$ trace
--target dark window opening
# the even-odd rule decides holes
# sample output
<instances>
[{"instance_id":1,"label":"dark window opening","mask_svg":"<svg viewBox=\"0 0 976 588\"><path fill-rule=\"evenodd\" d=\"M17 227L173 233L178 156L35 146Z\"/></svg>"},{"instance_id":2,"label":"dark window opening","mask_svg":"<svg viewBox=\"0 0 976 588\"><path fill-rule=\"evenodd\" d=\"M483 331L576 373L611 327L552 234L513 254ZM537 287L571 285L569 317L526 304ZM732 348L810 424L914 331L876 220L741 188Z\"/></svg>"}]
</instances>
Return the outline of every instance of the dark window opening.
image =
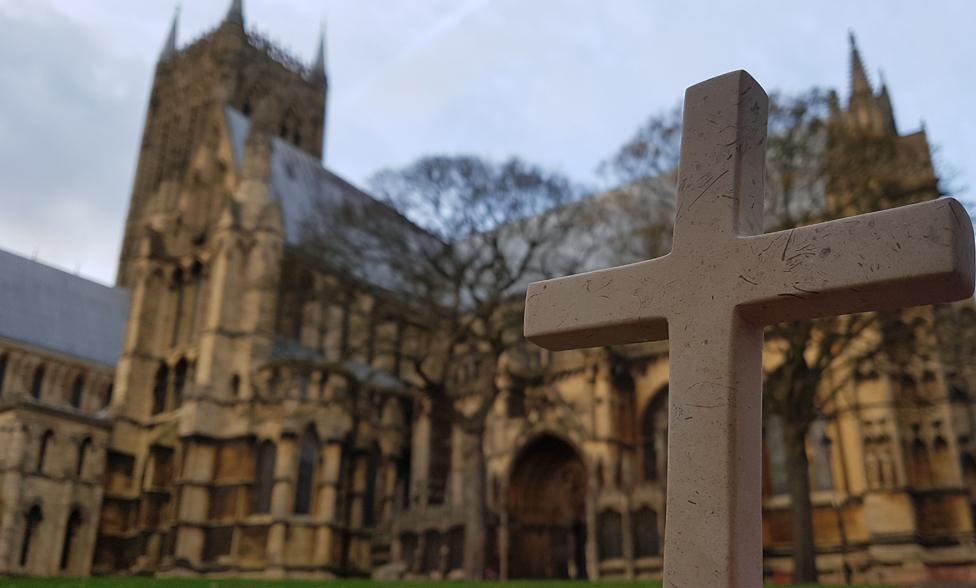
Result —
<instances>
[{"instance_id":1,"label":"dark window opening","mask_svg":"<svg viewBox=\"0 0 976 588\"><path fill-rule=\"evenodd\" d=\"M71 556L78 532L78 528L81 526L82 520L81 513L77 510L73 510L70 515L67 522L62 549L60 564L59 569L66 570L70 564Z\"/></svg>"},{"instance_id":2,"label":"dark window opening","mask_svg":"<svg viewBox=\"0 0 976 588\"><path fill-rule=\"evenodd\" d=\"M255 488L252 509L254 513L266 513L270 512L271 503L274 484L274 478L276 463L276 445L271 441L264 441L259 445L257 455L257 462L255 470Z\"/></svg>"},{"instance_id":3,"label":"dark window opening","mask_svg":"<svg viewBox=\"0 0 976 588\"><path fill-rule=\"evenodd\" d=\"M312 498L314 489L315 469L318 460L319 444L315 428L310 426L305 432L302 437L300 448L298 471L294 509L294 514L307 514L311 513Z\"/></svg>"},{"instance_id":4,"label":"dark window opening","mask_svg":"<svg viewBox=\"0 0 976 588\"><path fill-rule=\"evenodd\" d=\"M37 472L43 472L47 453L54 436L53 431L47 429L42 436L39 449L35 470Z\"/></svg>"},{"instance_id":5,"label":"dark window opening","mask_svg":"<svg viewBox=\"0 0 976 588\"><path fill-rule=\"evenodd\" d=\"M85 438L79 446L75 473L77 478L83 477L85 464L92 446L92 442L90 438Z\"/></svg>"},{"instance_id":6,"label":"dark window opening","mask_svg":"<svg viewBox=\"0 0 976 588\"><path fill-rule=\"evenodd\" d=\"M80 375L76 377L72 386L71 393L69 399L69 403L72 407L77 409L81 407L82 401L82 397L84 386L84 378Z\"/></svg>"},{"instance_id":7,"label":"dark window opening","mask_svg":"<svg viewBox=\"0 0 976 588\"><path fill-rule=\"evenodd\" d=\"M38 366L35 371L33 377L31 389L31 396L34 398L39 400L41 396L45 373L44 366Z\"/></svg>"},{"instance_id":8,"label":"dark window opening","mask_svg":"<svg viewBox=\"0 0 976 588\"><path fill-rule=\"evenodd\" d=\"M184 390L187 380L188 369L189 365L185 358L181 358L174 369L174 406L179 407L182 403Z\"/></svg>"},{"instance_id":9,"label":"dark window opening","mask_svg":"<svg viewBox=\"0 0 976 588\"><path fill-rule=\"evenodd\" d=\"M33 540L39 526L43 519L41 508L36 505L29 510L25 516L25 525L23 534L19 562L19 566L24 567L28 563Z\"/></svg>"},{"instance_id":10,"label":"dark window opening","mask_svg":"<svg viewBox=\"0 0 976 588\"><path fill-rule=\"evenodd\" d=\"M160 363L155 375L153 393L153 398L152 415L158 414L166 410L166 405L168 385L168 368L165 364Z\"/></svg>"}]
</instances>

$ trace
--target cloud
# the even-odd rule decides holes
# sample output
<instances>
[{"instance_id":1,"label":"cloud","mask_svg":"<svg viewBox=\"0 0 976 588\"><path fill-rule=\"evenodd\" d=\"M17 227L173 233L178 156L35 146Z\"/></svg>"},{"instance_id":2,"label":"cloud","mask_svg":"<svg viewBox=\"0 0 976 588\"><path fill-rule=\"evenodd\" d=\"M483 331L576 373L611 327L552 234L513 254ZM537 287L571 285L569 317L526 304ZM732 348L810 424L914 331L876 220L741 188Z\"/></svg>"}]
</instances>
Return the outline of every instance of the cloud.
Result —
<instances>
[{"instance_id":1,"label":"cloud","mask_svg":"<svg viewBox=\"0 0 976 588\"><path fill-rule=\"evenodd\" d=\"M77 23L62 16L43 3L32 3L32 11L19 11L5 4L0 7L0 77L0 198L5 213L0 216L0 246L24 254L37 253L39 258L108 283L112 281L122 225L133 169L138 137L132 131L140 116L142 91L135 90L146 77L145 69L136 62L117 57Z\"/></svg>"}]
</instances>

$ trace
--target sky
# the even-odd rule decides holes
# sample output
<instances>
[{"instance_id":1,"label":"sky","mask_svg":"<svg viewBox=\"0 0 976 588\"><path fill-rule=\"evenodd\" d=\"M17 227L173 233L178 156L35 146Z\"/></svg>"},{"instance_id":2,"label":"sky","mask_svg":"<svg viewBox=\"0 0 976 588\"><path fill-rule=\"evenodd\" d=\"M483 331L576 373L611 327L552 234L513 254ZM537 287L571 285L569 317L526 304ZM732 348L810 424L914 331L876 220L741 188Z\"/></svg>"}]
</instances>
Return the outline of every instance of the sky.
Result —
<instances>
[{"instance_id":1,"label":"sky","mask_svg":"<svg viewBox=\"0 0 976 588\"><path fill-rule=\"evenodd\" d=\"M402 166L427 153L470 153L498 159L517 155L598 187L603 180L594 172L649 116L678 104L686 87L729 70L746 69L769 91L799 92L813 86L837 88L845 98L849 77L847 33L855 30L862 55L876 85L882 69L891 91L900 131L916 131L923 123L936 150L938 168L955 195L971 198L976 177L976 115L973 111L976 1L824 0L803 2L682 0L245 0L245 20L308 63L313 61L320 29L326 26L329 78L325 165L362 187L378 169ZM105 283L112 284L154 65L175 10L173 0L0 0L0 247ZM231 0L191 0L181 7L178 44L186 44L219 22Z\"/></svg>"}]
</instances>

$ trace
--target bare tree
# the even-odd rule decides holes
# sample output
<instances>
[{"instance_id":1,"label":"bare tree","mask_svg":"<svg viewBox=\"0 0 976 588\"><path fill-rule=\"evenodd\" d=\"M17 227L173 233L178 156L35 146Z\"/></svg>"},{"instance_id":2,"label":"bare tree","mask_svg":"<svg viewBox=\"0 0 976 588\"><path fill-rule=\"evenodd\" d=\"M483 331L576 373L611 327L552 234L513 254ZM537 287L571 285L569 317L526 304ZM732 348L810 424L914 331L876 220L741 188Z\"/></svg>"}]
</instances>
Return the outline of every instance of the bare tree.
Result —
<instances>
[{"instance_id":1,"label":"bare tree","mask_svg":"<svg viewBox=\"0 0 976 588\"><path fill-rule=\"evenodd\" d=\"M413 378L436 414L457 425L463 434L465 527L464 572L469 579L481 579L485 565L486 527L486 467L483 448L486 418L508 376L505 366L505 355L523 343L522 333L524 288L532 281L573 272L585 258L586 245L578 228L585 207L575 204L582 190L561 175L515 159L498 164L467 156L447 157L425 157L402 169L382 171L371 182L379 201L363 199L340 204L325 201L304 225L304 251L343 273L396 292L410 309L412 322L426 326L403 360L411 364Z\"/></svg>"}]
</instances>

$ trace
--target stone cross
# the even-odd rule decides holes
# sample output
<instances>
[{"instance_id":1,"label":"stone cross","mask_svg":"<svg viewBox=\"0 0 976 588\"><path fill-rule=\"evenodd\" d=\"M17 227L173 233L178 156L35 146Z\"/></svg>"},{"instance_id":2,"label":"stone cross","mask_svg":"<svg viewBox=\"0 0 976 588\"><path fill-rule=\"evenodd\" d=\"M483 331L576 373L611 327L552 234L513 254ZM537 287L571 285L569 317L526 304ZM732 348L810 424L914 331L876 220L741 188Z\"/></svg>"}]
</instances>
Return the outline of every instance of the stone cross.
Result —
<instances>
[{"instance_id":1,"label":"stone cross","mask_svg":"<svg viewBox=\"0 0 976 588\"><path fill-rule=\"evenodd\" d=\"M764 164L768 98L758 83L744 71L735 71L692 86L686 91L677 205L671 254L649 261L531 284L527 291L524 336L545 348L560 350L670 339L670 394L664 585L677 588L724 587L760 587L762 582L761 501L761 395L763 326L781 322L958 300L972 295L974 287L973 229L967 213L957 201L947 198L763 235Z\"/></svg>"}]
</instances>

